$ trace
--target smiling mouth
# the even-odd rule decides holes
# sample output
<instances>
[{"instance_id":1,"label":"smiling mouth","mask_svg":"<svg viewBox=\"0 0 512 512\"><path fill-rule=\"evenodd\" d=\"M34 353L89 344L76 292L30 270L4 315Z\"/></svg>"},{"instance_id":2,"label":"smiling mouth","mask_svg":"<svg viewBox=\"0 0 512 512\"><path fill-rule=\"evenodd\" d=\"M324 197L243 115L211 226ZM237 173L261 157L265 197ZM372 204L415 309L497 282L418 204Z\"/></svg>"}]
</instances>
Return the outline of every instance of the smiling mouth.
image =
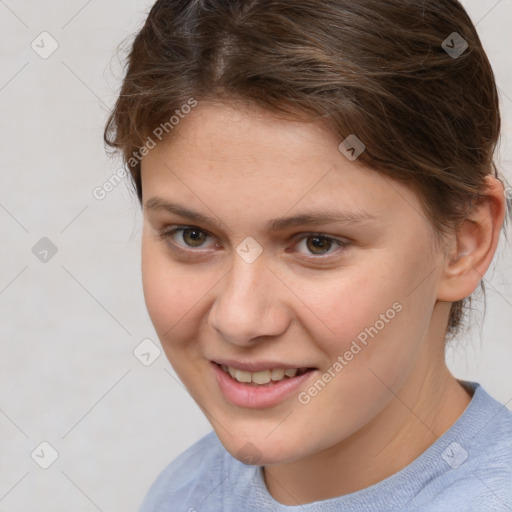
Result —
<instances>
[{"instance_id":1,"label":"smiling mouth","mask_svg":"<svg viewBox=\"0 0 512 512\"><path fill-rule=\"evenodd\" d=\"M276 383L294 378L313 370L312 368L278 368L252 372L238 369L222 364L222 365L214 363L219 367L234 380L241 383L257 387L260 386L267 386Z\"/></svg>"}]
</instances>

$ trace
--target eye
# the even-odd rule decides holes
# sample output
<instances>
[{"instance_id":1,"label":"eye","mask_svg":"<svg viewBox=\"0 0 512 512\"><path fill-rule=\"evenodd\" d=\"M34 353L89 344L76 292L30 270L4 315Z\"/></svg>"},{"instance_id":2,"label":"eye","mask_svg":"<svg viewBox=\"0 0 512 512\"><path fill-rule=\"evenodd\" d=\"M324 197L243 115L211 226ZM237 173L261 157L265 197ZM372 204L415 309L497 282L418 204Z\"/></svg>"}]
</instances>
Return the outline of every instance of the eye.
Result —
<instances>
[{"instance_id":1,"label":"eye","mask_svg":"<svg viewBox=\"0 0 512 512\"><path fill-rule=\"evenodd\" d=\"M312 234L303 238L297 243L295 247L303 250L297 251L304 253L304 249L314 256L322 256L331 254L341 247L342 248L349 244L321 234Z\"/></svg>"},{"instance_id":2,"label":"eye","mask_svg":"<svg viewBox=\"0 0 512 512\"><path fill-rule=\"evenodd\" d=\"M193 247L199 247L204 243L208 236L206 233L197 229L188 228L181 230L182 238L186 245Z\"/></svg>"},{"instance_id":3,"label":"eye","mask_svg":"<svg viewBox=\"0 0 512 512\"><path fill-rule=\"evenodd\" d=\"M168 244L178 246L179 248L186 249L203 248L208 247L205 243L211 236L205 231L196 227L176 227L171 229L165 230L158 235L159 238L163 240Z\"/></svg>"}]
</instances>

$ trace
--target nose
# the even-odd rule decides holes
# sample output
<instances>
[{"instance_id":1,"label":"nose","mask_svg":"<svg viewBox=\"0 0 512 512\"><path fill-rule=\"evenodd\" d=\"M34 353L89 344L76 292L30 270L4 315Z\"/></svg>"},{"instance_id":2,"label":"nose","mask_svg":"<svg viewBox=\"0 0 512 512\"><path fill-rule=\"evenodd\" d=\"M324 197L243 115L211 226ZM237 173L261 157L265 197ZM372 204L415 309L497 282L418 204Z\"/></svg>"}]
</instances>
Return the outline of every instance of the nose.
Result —
<instances>
[{"instance_id":1,"label":"nose","mask_svg":"<svg viewBox=\"0 0 512 512\"><path fill-rule=\"evenodd\" d=\"M262 257L252 263L247 263L235 253L232 269L220 283L216 296L209 313L209 325L220 334L226 341L239 346L250 346L265 339L283 334L288 328L290 321L290 312L285 303L283 286L267 266Z\"/></svg>"}]
</instances>

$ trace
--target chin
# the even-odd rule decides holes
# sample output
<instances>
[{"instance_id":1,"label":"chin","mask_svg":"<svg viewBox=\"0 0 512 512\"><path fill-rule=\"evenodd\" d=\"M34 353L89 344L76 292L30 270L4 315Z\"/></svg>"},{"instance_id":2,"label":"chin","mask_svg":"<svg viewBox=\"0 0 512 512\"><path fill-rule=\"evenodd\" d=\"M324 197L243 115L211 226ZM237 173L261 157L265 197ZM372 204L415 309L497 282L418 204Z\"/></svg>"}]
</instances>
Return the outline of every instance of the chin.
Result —
<instances>
[{"instance_id":1,"label":"chin","mask_svg":"<svg viewBox=\"0 0 512 512\"><path fill-rule=\"evenodd\" d=\"M247 465L262 466L289 463L302 457L297 450L298 444L287 436L286 439L276 436L271 440L272 434L268 438L262 437L260 429L255 429L255 435L253 436L247 434L237 436L231 431L232 437L224 431L216 433L224 447L230 454L234 458Z\"/></svg>"}]
</instances>

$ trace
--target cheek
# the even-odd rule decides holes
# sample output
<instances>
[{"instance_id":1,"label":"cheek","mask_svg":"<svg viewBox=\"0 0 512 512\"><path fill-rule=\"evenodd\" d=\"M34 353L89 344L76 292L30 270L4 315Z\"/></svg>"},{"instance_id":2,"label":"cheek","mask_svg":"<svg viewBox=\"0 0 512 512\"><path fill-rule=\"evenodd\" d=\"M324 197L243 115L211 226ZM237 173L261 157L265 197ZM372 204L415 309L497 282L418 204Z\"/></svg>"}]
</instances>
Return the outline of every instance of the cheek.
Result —
<instances>
[{"instance_id":1,"label":"cheek","mask_svg":"<svg viewBox=\"0 0 512 512\"><path fill-rule=\"evenodd\" d=\"M196 265L181 264L171 259L167 249L143 233L141 262L143 291L147 310L152 323L164 350L171 364L184 363L185 359L191 362L200 359L199 332L207 328L208 316L215 295L216 285L221 282L227 270L200 264Z\"/></svg>"},{"instance_id":2,"label":"cheek","mask_svg":"<svg viewBox=\"0 0 512 512\"><path fill-rule=\"evenodd\" d=\"M297 287L296 292L299 297L304 297L304 302L315 315L309 314L309 329L315 333L315 339L319 336L327 340L328 347L342 351L348 349L352 340L359 338L364 341L366 331L377 323L377 327L380 331L396 318L396 311L397 307L393 308L394 304L400 301L400 295L399 288L388 273L383 273L380 267L378 273L369 271L368 266L364 265L349 269L343 269L339 276L332 276L322 282L313 281L304 282ZM381 314L387 322L383 324Z\"/></svg>"},{"instance_id":3,"label":"cheek","mask_svg":"<svg viewBox=\"0 0 512 512\"><path fill-rule=\"evenodd\" d=\"M393 396L389 389L398 389L405 381L417 362L428 328L431 312L427 304L431 299L433 285L428 281L414 293L410 291L422 280L419 261L387 266L383 257L378 268L372 269L370 265L365 266L364 272L354 272L336 280L336 285L326 281L320 294L317 286L314 304L307 303L323 322L310 315L309 325L310 335L328 358L322 374L328 381L326 386L314 384L299 397L304 416L305 428L314 431L321 427L326 435L318 443L317 449L322 449L340 437L347 437L367 423L389 403ZM305 287L299 292L307 296L310 291ZM396 262L396 258L389 258L389 263Z\"/></svg>"},{"instance_id":4,"label":"cheek","mask_svg":"<svg viewBox=\"0 0 512 512\"><path fill-rule=\"evenodd\" d=\"M303 317L303 323L308 325L312 339L316 339L332 362L345 354L350 366L357 366L375 364L380 367L399 370L401 365L407 366L408 361L418 349L428 328L435 299L435 291L432 282L425 280L418 286L421 281L432 270L423 255L400 262L399 255L389 252L374 256L375 263L369 261L342 271L340 277L314 283L304 283L296 293L301 297L308 297L306 304L315 315L308 314L308 323Z\"/></svg>"},{"instance_id":5,"label":"cheek","mask_svg":"<svg viewBox=\"0 0 512 512\"><path fill-rule=\"evenodd\" d=\"M190 319L196 315L201 302L209 288L208 283L201 279L200 273L193 269L188 271L181 266L171 261L164 248L148 240L143 238L142 247L142 279L144 296L148 313L156 331L164 347L171 340L178 343L187 336L185 332L191 325Z\"/></svg>"}]
</instances>

